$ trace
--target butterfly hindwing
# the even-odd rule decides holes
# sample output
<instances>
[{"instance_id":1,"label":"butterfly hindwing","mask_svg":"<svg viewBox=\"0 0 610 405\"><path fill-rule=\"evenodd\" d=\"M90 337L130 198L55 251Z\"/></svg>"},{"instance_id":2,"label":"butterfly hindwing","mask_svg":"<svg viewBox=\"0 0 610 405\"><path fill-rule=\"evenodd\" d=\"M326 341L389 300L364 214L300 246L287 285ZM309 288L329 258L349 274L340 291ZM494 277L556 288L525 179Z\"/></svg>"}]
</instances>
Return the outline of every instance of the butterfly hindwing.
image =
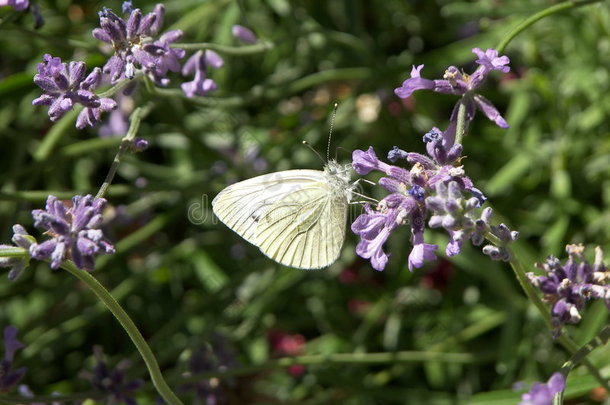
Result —
<instances>
[{"instance_id":1,"label":"butterfly hindwing","mask_svg":"<svg viewBox=\"0 0 610 405\"><path fill-rule=\"evenodd\" d=\"M346 198L333 192L328 183L322 177L319 181L304 185L301 189L285 195L271 206L262 218L257 229L257 243L262 252L279 263L292 267L307 269L325 268L338 258L344 237L346 217Z\"/></svg>"}]
</instances>

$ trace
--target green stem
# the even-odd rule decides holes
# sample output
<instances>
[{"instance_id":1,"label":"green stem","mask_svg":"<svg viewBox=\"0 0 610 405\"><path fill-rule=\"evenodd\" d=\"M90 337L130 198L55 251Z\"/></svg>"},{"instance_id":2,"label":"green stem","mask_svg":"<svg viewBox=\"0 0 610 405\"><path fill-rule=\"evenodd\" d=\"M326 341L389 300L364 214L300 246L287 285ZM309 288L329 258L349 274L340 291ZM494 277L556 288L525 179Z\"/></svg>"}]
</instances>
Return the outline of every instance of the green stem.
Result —
<instances>
[{"instance_id":1,"label":"green stem","mask_svg":"<svg viewBox=\"0 0 610 405\"><path fill-rule=\"evenodd\" d=\"M587 5L603 1L604 0L584 0L580 1L566 1L549 7L531 16L512 29L500 43L495 48L498 52L498 54L502 54L507 46L516 36L539 20L550 15L570 9Z\"/></svg>"},{"instance_id":2,"label":"green stem","mask_svg":"<svg viewBox=\"0 0 610 405\"><path fill-rule=\"evenodd\" d=\"M29 255L28 250L23 248L17 247L11 247L13 246L5 248L0 249L0 257L14 258L15 257L20 258L24 258L29 257Z\"/></svg>"},{"instance_id":3,"label":"green stem","mask_svg":"<svg viewBox=\"0 0 610 405\"><path fill-rule=\"evenodd\" d=\"M183 405L180 400L166 383L160 370L156 359L152 351L139 331L134 323L125 311L112 296L89 272L79 269L70 261L64 261L61 267L73 275L89 287L92 291L103 303L118 321L127 333L136 347L143 359L149 372L153 384L158 392L169 405Z\"/></svg>"},{"instance_id":4,"label":"green stem","mask_svg":"<svg viewBox=\"0 0 610 405\"><path fill-rule=\"evenodd\" d=\"M78 107L71 111L70 111L54 124L45 136L33 156L35 161L43 161L48 158L57 144L63 136L67 135L68 129L73 123L81 109L82 108Z\"/></svg>"},{"instance_id":5,"label":"green stem","mask_svg":"<svg viewBox=\"0 0 610 405\"><path fill-rule=\"evenodd\" d=\"M123 156L128 149L132 144L134 138L137 133L142 118L148 114L153 105L152 103L149 103L143 107L139 107L135 109L131 116L131 121L130 126L126 135L122 140L117 153L114 159L104 182L97 193L96 198L102 198L105 194L108 188L112 182L120 164Z\"/></svg>"},{"instance_id":6,"label":"green stem","mask_svg":"<svg viewBox=\"0 0 610 405\"><path fill-rule=\"evenodd\" d=\"M456 128L456 132L455 143L462 144L464 135L466 131L467 122L466 119L466 105L463 101L463 99L460 99L458 108Z\"/></svg>"},{"instance_id":7,"label":"green stem","mask_svg":"<svg viewBox=\"0 0 610 405\"><path fill-rule=\"evenodd\" d=\"M339 68L314 73L304 77L288 83L282 83L274 87L265 88L261 86L257 86L249 92L238 97L237 96L224 98L202 97L187 98L185 94L179 89L154 88L154 94L165 97L179 97L195 104L207 107L237 107L251 104L262 99L275 99L298 93L321 84L332 81L365 80L371 76L371 70L368 68Z\"/></svg>"},{"instance_id":8,"label":"green stem","mask_svg":"<svg viewBox=\"0 0 610 405\"><path fill-rule=\"evenodd\" d=\"M457 353L422 351L403 351L399 352L361 353L339 353L324 355L308 355L293 357L287 357L268 361L262 364L248 366L222 371L201 373L186 379L175 380L184 383L199 381L203 378L224 377L231 377L255 373L260 371L277 368L284 368L296 365L322 365L345 364L377 364L423 362L429 361L462 364L472 364L478 360L475 356L469 353Z\"/></svg>"},{"instance_id":9,"label":"green stem","mask_svg":"<svg viewBox=\"0 0 610 405\"><path fill-rule=\"evenodd\" d=\"M564 363L559 372L567 379L568 375L575 366L583 361L593 350L606 344L610 338L610 325L607 325L600 331L598 335L574 353L572 357L568 361ZM554 398L554 404L562 404L565 387L561 392L557 393Z\"/></svg>"},{"instance_id":10,"label":"green stem","mask_svg":"<svg viewBox=\"0 0 610 405\"><path fill-rule=\"evenodd\" d=\"M208 49L229 55L246 55L260 53L274 48L274 44L270 42L260 42L256 44L244 46L230 46L203 42L205 43L178 43L172 44L172 48L181 48L187 50L204 50Z\"/></svg>"}]
</instances>

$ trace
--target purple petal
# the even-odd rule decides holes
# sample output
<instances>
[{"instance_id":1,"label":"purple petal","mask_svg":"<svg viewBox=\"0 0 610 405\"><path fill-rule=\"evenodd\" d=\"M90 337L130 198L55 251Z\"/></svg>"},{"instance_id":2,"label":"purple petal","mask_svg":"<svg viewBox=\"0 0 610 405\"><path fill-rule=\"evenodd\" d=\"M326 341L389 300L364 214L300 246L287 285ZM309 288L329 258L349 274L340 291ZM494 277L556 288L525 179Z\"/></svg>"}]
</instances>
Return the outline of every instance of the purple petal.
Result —
<instances>
[{"instance_id":1,"label":"purple petal","mask_svg":"<svg viewBox=\"0 0 610 405\"><path fill-rule=\"evenodd\" d=\"M4 328L4 359L12 363L14 356L15 352L20 349L25 347L25 345L17 340L17 334L18 332L15 326L10 325Z\"/></svg>"},{"instance_id":2,"label":"purple petal","mask_svg":"<svg viewBox=\"0 0 610 405\"><path fill-rule=\"evenodd\" d=\"M126 34L127 38L136 38L140 27L140 23L142 18L142 14L140 9L134 9L130 14L128 20L126 24Z\"/></svg>"},{"instance_id":3,"label":"purple petal","mask_svg":"<svg viewBox=\"0 0 610 405\"><path fill-rule=\"evenodd\" d=\"M408 98L414 91L419 90L426 89L431 90L435 88L435 82L432 80L420 78L420 71L424 66L423 64L416 67L414 65L411 72L411 77L403 82L402 86L394 90L396 95L401 98Z\"/></svg>"},{"instance_id":4,"label":"purple petal","mask_svg":"<svg viewBox=\"0 0 610 405\"><path fill-rule=\"evenodd\" d=\"M257 42L256 36L250 29L240 25L232 25L232 32L233 36L237 38L246 43L253 44Z\"/></svg>"},{"instance_id":5,"label":"purple petal","mask_svg":"<svg viewBox=\"0 0 610 405\"><path fill-rule=\"evenodd\" d=\"M205 62L206 64L215 68L219 68L223 66L224 62L225 61L221 58L219 54L211 50L206 50L205 53Z\"/></svg>"},{"instance_id":6,"label":"purple petal","mask_svg":"<svg viewBox=\"0 0 610 405\"><path fill-rule=\"evenodd\" d=\"M106 30L99 28L95 28L92 32L93 37L101 41L108 43L112 43L112 38L111 38Z\"/></svg>"},{"instance_id":7,"label":"purple petal","mask_svg":"<svg viewBox=\"0 0 610 405\"><path fill-rule=\"evenodd\" d=\"M505 129L509 127L507 123L492 103L484 97L477 94L474 96L474 100L478 108L485 114L487 118L494 122L498 126Z\"/></svg>"}]
</instances>

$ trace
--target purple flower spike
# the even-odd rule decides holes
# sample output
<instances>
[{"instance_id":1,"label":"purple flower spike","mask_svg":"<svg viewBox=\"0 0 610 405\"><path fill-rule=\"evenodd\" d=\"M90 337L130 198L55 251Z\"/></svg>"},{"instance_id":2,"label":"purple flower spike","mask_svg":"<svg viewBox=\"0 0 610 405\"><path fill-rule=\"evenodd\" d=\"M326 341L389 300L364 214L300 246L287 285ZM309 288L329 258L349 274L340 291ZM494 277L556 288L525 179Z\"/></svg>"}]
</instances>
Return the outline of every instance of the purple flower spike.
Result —
<instances>
[{"instance_id":1,"label":"purple flower spike","mask_svg":"<svg viewBox=\"0 0 610 405\"><path fill-rule=\"evenodd\" d=\"M401 87L395 89L395 94L401 98L409 98L415 90L430 90L439 93L463 96L454 109L450 123L455 124L457 120L457 108L460 103L464 103L467 110L466 117L468 122L473 119L476 107L482 111L489 119L502 128L508 128L508 124L493 105L487 99L474 92L482 86L491 71L496 70L506 73L511 69L508 65L510 61L507 56L498 56L498 52L493 49L488 49L484 52L478 48L474 48L472 52L478 56L476 63L480 65L473 74L469 75L462 72L454 66L447 67L443 79L437 80L423 79L420 74L424 65L414 66L411 71L410 78L404 81ZM452 141L447 146L452 146Z\"/></svg>"},{"instance_id":2,"label":"purple flower spike","mask_svg":"<svg viewBox=\"0 0 610 405\"><path fill-rule=\"evenodd\" d=\"M31 103L35 105L49 105L48 115L52 121L56 121L73 108L75 104L80 104L85 107L80 113L77 119L76 127L81 129L88 125L93 127L99 120L102 112L108 112L118 107L115 101L109 98L100 98L92 91L99 85L101 78L101 70L96 68L85 78L85 62L70 62L70 64L62 63L60 58L45 54L43 58L43 62L38 64L38 71L33 80L45 93Z\"/></svg>"},{"instance_id":3,"label":"purple flower spike","mask_svg":"<svg viewBox=\"0 0 610 405\"><path fill-rule=\"evenodd\" d=\"M151 13L143 15L140 9L132 9L127 20L121 18L108 9L104 9L100 14L100 28L94 29L93 36L97 39L112 45L115 53L104 66L103 71L111 76L111 83L115 83L124 78L132 79L139 70L145 73L156 83L164 86L168 84L169 80L166 76L169 71L176 72L180 70L179 60L185 56L185 50L177 48L172 48L171 44L179 40L182 34L180 30L169 31L156 40L154 38L160 30L164 19L164 5L158 4Z\"/></svg>"},{"instance_id":4,"label":"purple flower spike","mask_svg":"<svg viewBox=\"0 0 610 405\"><path fill-rule=\"evenodd\" d=\"M137 405L136 401L133 397L136 391L144 385L143 381L139 379L127 382L123 371L130 367L130 362L127 360L120 361L115 368L111 369L105 361L102 346L94 346L94 353L96 362L91 372L84 371L80 373L81 377L88 380L95 389L107 395L109 403L116 404Z\"/></svg>"},{"instance_id":5,"label":"purple flower spike","mask_svg":"<svg viewBox=\"0 0 610 405\"><path fill-rule=\"evenodd\" d=\"M28 8L29 6L29 0L0 0L0 7L4 6L8 6L12 7L17 11L22 11Z\"/></svg>"},{"instance_id":6,"label":"purple flower spike","mask_svg":"<svg viewBox=\"0 0 610 405\"><path fill-rule=\"evenodd\" d=\"M554 396L565 388L565 377L560 373L556 371L550 378L546 384L544 383L537 382L533 384L529 392L523 394L519 403L519 405L552 405Z\"/></svg>"},{"instance_id":7,"label":"purple flower spike","mask_svg":"<svg viewBox=\"0 0 610 405\"><path fill-rule=\"evenodd\" d=\"M537 276L532 273L527 273L528 280L544 294L544 300L551 304L551 322L554 328L553 337L557 338L560 334L562 326L566 324L577 324L581 318L581 313L587 301L594 299L601 299L610 309L610 288L607 284L610 274L602 262L603 252L600 246L596 248L595 262L592 266L584 256L584 245L566 245L568 259L563 266L558 259L550 255L543 264L536 265L545 271L547 275Z\"/></svg>"},{"instance_id":8,"label":"purple flower spike","mask_svg":"<svg viewBox=\"0 0 610 405\"><path fill-rule=\"evenodd\" d=\"M64 260L72 259L78 268L90 271L94 269L94 255L99 254L111 254L115 251L113 246L104 236L99 227L102 221L102 214L106 204L106 200L102 198L95 198L90 195L73 197L71 209L66 206L54 196L48 196L45 210L36 210L32 211L35 226L45 230L52 238L40 244L34 243L29 247L30 255L34 258L40 260L51 260L51 268L55 269L59 267Z\"/></svg>"},{"instance_id":9,"label":"purple flower spike","mask_svg":"<svg viewBox=\"0 0 610 405\"><path fill-rule=\"evenodd\" d=\"M233 36L248 44L253 44L257 42L257 39L254 33L249 29L243 26L239 25L233 25L232 28L232 32Z\"/></svg>"},{"instance_id":10,"label":"purple flower spike","mask_svg":"<svg viewBox=\"0 0 610 405\"><path fill-rule=\"evenodd\" d=\"M25 374L27 368L20 368L13 371L12 369L15 353L20 349L26 346L17 340L17 328L11 325L6 327L4 330L4 357L0 364L0 392L8 392L18 384Z\"/></svg>"}]
</instances>

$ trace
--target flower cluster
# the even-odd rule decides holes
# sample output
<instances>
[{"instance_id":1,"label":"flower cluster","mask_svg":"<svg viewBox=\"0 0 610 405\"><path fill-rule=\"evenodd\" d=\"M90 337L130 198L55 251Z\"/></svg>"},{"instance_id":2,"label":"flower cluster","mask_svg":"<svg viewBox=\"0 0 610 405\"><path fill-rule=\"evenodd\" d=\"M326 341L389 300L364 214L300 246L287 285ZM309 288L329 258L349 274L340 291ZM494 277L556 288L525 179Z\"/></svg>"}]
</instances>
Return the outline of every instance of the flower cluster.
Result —
<instances>
[{"instance_id":1,"label":"flower cluster","mask_svg":"<svg viewBox=\"0 0 610 405\"><path fill-rule=\"evenodd\" d=\"M117 105L115 101L109 98L101 98L92 91L101 83L101 70L96 68L85 78L86 67L84 62L78 62L62 63L60 58L45 54L43 58L43 62L38 64L38 72L34 77L34 81L45 93L33 100L32 104L49 106L48 114L52 122L56 121L77 104L83 105L84 109L79 113L76 124L77 128L81 129L88 125L93 127L99 120L102 112L106 112L115 109Z\"/></svg>"},{"instance_id":2,"label":"flower cluster","mask_svg":"<svg viewBox=\"0 0 610 405\"><path fill-rule=\"evenodd\" d=\"M170 31L162 35L156 40L154 39L162 27L164 18L164 8L163 4L157 4L154 8L153 12L143 15L140 9L128 7L124 11L130 11L129 16L126 21L118 16L108 8L104 8L99 14L100 20L100 28L93 29L93 36L99 40L112 45L115 53L103 67L103 72L110 75L111 83L115 83L123 78L133 78L138 70L150 76L155 83L166 86L169 81L166 76L168 71L176 72L180 70L179 59L183 58L185 54L184 49L170 48L171 44L179 40L183 32L179 30Z\"/></svg>"},{"instance_id":3,"label":"flower cluster","mask_svg":"<svg viewBox=\"0 0 610 405\"><path fill-rule=\"evenodd\" d=\"M537 266L545 271L547 275L537 276L533 273L526 274L530 282L544 294L544 299L551 304L551 322L554 328L553 337L558 337L561 331L561 327L566 324L577 324L581 318L581 312L587 301L591 299L602 299L610 309L610 288L607 284L610 277L610 273L603 263L603 250L596 246L594 263L591 265L584 256L584 245L567 245L568 260L562 265L558 258L551 256L542 264Z\"/></svg>"},{"instance_id":4,"label":"flower cluster","mask_svg":"<svg viewBox=\"0 0 610 405\"><path fill-rule=\"evenodd\" d=\"M95 389L102 392L107 395L108 403L116 404L123 403L127 405L136 405L137 403L133 396L136 390L143 386L144 382L139 379L127 381L125 377L124 372L131 364L126 360L119 362L115 368L111 369L105 361L102 346L94 346L94 352L96 362L91 372L84 371L80 373L81 377L88 380Z\"/></svg>"},{"instance_id":5,"label":"flower cluster","mask_svg":"<svg viewBox=\"0 0 610 405\"><path fill-rule=\"evenodd\" d=\"M491 102L475 91L482 86L490 72L497 70L507 74L511 68L507 66L510 61L507 56L498 56L498 51L489 48L485 52L478 48L473 48L473 53L479 58L475 61L479 66L471 75L461 72L456 66L450 66L446 70L442 80L433 80L422 78L420 73L424 65L420 65L412 68L410 78L404 81L401 87L395 89L395 94L401 98L408 98L414 91L425 89L440 93L457 95L462 96L453 110L450 121L456 124L458 107L460 103L464 103L466 108L466 118L467 122L474 118L475 110L479 109L488 118L501 128L508 128L508 125L499 112Z\"/></svg>"},{"instance_id":6,"label":"flower cluster","mask_svg":"<svg viewBox=\"0 0 610 405\"><path fill-rule=\"evenodd\" d=\"M94 254L110 254L115 252L114 247L104 236L102 230L98 229L102 222L102 214L106 204L106 200L102 198L95 198L90 195L72 197L72 207L68 208L64 203L53 196L48 197L45 210L36 210L32 211L35 226L45 230L53 238L41 243L33 243L29 248L31 257L40 260L50 259L52 268L57 269L65 259L72 259L78 268L88 270L94 270Z\"/></svg>"},{"instance_id":7,"label":"flower cluster","mask_svg":"<svg viewBox=\"0 0 610 405\"><path fill-rule=\"evenodd\" d=\"M237 367L238 363L235 353L233 349L221 335L214 335L209 344L197 347L193 352L190 357L187 364L188 371L183 375L186 377L195 376L207 372L212 372L225 371ZM237 382L234 378L228 377L221 380L217 378L201 378L194 382L182 385L180 391L192 393L194 405L202 405L222 403L227 399L222 389L222 385L226 384L230 386L235 386Z\"/></svg>"},{"instance_id":8,"label":"flower cluster","mask_svg":"<svg viewBox=\"0 0 610 405\"><path fill-rule=\"evenodd\" d=\"M565 377L560 373L556 371L550 378L546 384L544 383L537 382L533 384L529 392L523 394L521 400L518 405L552 405L553 397L565 388Z\"/></svg>"},{"instance_id":9,"label":"flower cluster","mask_svg":"<svg viewBox=\"0 0 610 405\"><path fill-rule=\"evenodd\" d=\"M356 248L357 254L371 261L373 268L383 270L387 263L389 255L383 251L383 245L398 226L410 224L413 248L408 259L409 270L422 267L424 262L437 259L435 253L438 245L424 243L424 231L427 214L432 213L428 224L432 228L444 228L449 234L450 240L446 247L446 255L451 256L458 254L464 241L470 239L476 245L482 244L487 233L496 236L501 242L499 247L489 245L482 250L493 259L508 260L509 256L503 244L507 244L519 237L517 232L511 232L504 224L496 227L490 225L491 208L487 208L479 215L479 208L486 199L465 174L461 161L462 144L454 144L448 148L447 137L434 128L423 137L429 156L400 150L396 147L388 153L388 159L393 162L403 158L413 167L409 170L380 161L371 146L367 151L355 150L352 156L352 166L358 174L365 175L374 170L383 172L387 177L380 178L379 184L391 193L380 201L374 211L369 205L365 205L365 212L354 221L351 228L361 239Z\"/></svg>"},{"instance_id":10,"label":"flower cluster","mask_svg":"<svg viewBox=\"0 0 610 405\"><path fill-rule=\"evenodd\" d=\"M14 356L17 350L21 349L25 346L17 340L17 328L13 326L7 326L4 330L4 357L0 365L0 392L7 392L14 388L24 376L26 371L25 367L16 370L12 370Z\"/></svg>"}]
</instances>

